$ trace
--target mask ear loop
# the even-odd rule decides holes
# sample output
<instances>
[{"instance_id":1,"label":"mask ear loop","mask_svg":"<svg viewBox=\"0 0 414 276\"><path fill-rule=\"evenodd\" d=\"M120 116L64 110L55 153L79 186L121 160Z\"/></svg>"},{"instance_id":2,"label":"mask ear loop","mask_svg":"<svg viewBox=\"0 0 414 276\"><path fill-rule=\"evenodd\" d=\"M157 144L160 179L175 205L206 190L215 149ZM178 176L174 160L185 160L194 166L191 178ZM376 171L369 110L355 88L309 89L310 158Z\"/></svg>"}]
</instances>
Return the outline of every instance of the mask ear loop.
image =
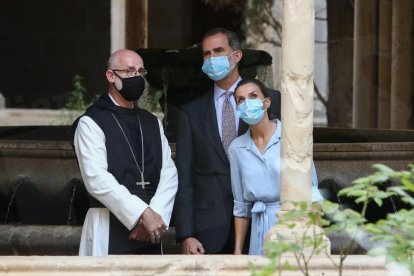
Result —
<instances>
[{"instance_id":1,"label":"mask ear loop","mask_svg":"<svg viewBox=\"0 0 414 276\"><path fill-rule=\"evenodd\" d=\"M119 89L117 88L115 79L114 77L114 82L112 83L115 88L118 92L123 88L123 84L122 82L123 78L121 78L121 76L115 72L116 71L111 70L116 77L121 81L121 88Z\"/></svg>"},{"instance_id":2,"label":"mask ear loop","mask_svg":"<svg viewBox=\"0 0 414 276\"><path fill-rule=\"evenodd\" d=\"M229 69L230 72L234 69L238 62L235 62L233 66ZM227 56L228 60L230 57L231 56L239 50L234 50L232 53ZM229 62L230 64L230 59Z\"/></svg>"},{"instance_id":3,"label":"mask ear loop","mask_svg":"<svg viewBox=\"0 0 414 276\"><path fill-rule=\"evenodd\" d=\"M234 51L226 57L228 57L228 58L234 54L237 50Z\"/></svg>"},{"instance_id":4,"label":"mask ear loop","mask_svg":"<svg viewBox=\"0 0 414 276\"><path fill-rule=\"evenodd\" d=\"M234 63L234 64L229 70L230 73L235 67L237 63L238 62ZM229 61L230 64L230 58L229 60L230 56L231 56L237 51L233 51L230 55L227 56L227 58Z\"/></svg>"}]
</instances>

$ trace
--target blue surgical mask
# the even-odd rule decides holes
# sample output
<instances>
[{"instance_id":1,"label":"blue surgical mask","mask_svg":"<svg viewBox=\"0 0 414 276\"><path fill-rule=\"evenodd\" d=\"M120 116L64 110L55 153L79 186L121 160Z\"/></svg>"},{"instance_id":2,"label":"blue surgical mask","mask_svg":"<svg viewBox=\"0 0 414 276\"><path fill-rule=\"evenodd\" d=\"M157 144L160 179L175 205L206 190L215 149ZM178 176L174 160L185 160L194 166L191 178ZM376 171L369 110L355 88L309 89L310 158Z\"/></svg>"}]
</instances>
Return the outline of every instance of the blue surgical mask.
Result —
<instances>
[{"instance_id":1,"label":"blue surgical mask","mask_svg":"<svg viewBox=\"0 0 414 276\"><path fill-rule=\"evenodd\" d=\"M202 68L203 72L208 75L208 77L214 81L218 81L223 79L227 76L228 76L231 71L234 67L230 67L230 63L228 58L234 53L234 52L227 56L223 56L211 57L204 61Z\"/></svg>"},{"instance_id":2,"label":"blue surgical mask","mask_svg":"<svg viewBox=\"0 0 414 276\"><path fill-rule=\"evenodd\" d=\"M255 125L259 123L262 119L266 110L267 109L263 109L263 101L265 100L255 99L247 99L237 107L237 113L240 118L246 123L250 125Z\"/></svg>"}]
</instances>

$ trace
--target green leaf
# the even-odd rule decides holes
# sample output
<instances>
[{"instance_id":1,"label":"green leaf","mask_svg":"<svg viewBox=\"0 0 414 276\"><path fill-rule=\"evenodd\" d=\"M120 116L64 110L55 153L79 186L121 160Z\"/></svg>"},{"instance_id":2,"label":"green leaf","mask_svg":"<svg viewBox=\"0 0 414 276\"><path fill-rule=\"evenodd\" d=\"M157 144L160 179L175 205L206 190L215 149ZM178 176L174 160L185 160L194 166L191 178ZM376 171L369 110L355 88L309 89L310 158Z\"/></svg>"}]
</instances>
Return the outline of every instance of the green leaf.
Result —
<instances>
[{"instance_id":1,"label":"green leaf","mask_svg":"<svg viewBox=\"0 0 414 276\"><path fill-rule=\"evenodd\" d=\"M287 224L287 227L290 229L292 229L296 227L296 224L294 223L289 223L291 224Z\"/></svg>"},{"instance_id":2,"label":"green leaf","mask_svg":"<svg viewBox=\"0 0 414 276\"><path fill-rule=\"evenodd\" d=\"M376 204L380 207L381 207L383 203L382 199L378 198L375 198L373 199Z\"/></svg>"},{"instance_id":3,"label":"green leaf","mask_svg":"<svg viewBox=\"0 0 414 276\"><path fill-rule=\"evenodd\" d=\"M355 203L360 203L364 202L369 198L367 196L363 196L358 198L355 200Z\"/></svg>"},{"instance_id":4,"label":"green leaf","mask_svg":"<svg viewBox=\"0 0 414 276\"><path fill-rule=\"evenodd\" d=\"M307 203L303 201L299 203L299 206L301 210L306 210L307 208Z\"/></svg>"},{"instance_id":5,"label":"green leaf","mask_svg":"<svg viewBox=\"0 0 414 276\"><path fill-rule=\"evenodd\" d=\"M359 178L353 181L352 184L356 185L358 184L362 184L367 185L365 184L370 183L370 178L368 177L361 177L363 178Z\"/></svg>"},{"instance_id":6,"label":"green leaf","mask_svg":"<svg viewBox=\"0 0 414 276\"><path fill-rule=\"evenodd\" d=\"M364 190L352 190L348 192L347 196L352 197L360 197L365 195L368 193Z\"/></svg>"},{"instance_id":7,"label":"green leaf","mask_svg":"<svg viewBox=\"0 0 414 276\"><path fill-rule=\"evenodd\" d=\"M321 205L321 207L322 211L326 214L331 214L337 212L339 209L339 204L331 202L332 201L325 200Z\"/></svg>"},{"instance_id":8,"label":"green leaf","mask_svg":"<svg viewBox=\"0 0 414 276\"><path fill-rule=\"evenodd\" d=\"M412 182L408 179L402 179L401 182L406 188L413 192L414 192L414 183Z\"/></svg>"},{"instance_id":9,"label":"green leaf","mask_svg":"<svg viewBox=\"0 0 414 276\"><path fill-rule=\"evenodd\" d=\"M373 234L379 234L383 233L382 229L380 229L377 225L373 224L368 224L364 226L365 231L366 231Z\"/></svg>"},{"instance_id":10,"label":"green leaf","mask_svg":"<svg viewBox=\"0 0 414 276\"><path fill-rule=\"evenodd\" d=\"M372 249L371 248L368 252L368 255L373 256L382 256L387 254L387 251L385 247L376 247Z\"/></svg>"},{"instance_id":11,"label":"green leaf","mask_svg":"<svg viewBox=\"0 0 414 276\"><path fill-rule=\"evenodd\" d=\"M389 167L383 164L375 164L371 167L374 169L380 172L387 174L391 174L395 173L395 171Z\"/></svg>"},{"instance_id":12,"label":"green leaf","mask_svg":"<svg viewBox=\"0 0 414 276\"><path fill-rule=\"evenodd\" d=\"M387 175L379 174L376 174L372 175L371 179L371 183L376 184L378 184L386 182L388 179L389 181L389 176Z\"/></svg>"}]
</instances>

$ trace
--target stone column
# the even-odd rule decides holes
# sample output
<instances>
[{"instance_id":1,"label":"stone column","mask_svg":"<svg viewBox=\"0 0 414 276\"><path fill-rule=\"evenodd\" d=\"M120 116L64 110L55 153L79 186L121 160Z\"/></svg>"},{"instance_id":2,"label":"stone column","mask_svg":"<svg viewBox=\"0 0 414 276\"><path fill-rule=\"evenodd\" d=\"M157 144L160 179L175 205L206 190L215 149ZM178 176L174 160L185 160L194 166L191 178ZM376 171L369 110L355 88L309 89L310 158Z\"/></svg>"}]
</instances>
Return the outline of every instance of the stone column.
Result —
<instances>
[{"instance_id":1,"label":"stone column","mask_svg":"<svg viewBox=\"0 0 414 276\"><path fill-rule=\"evenodd\" d=\"M311 205L311 168L313 152L313 103L314 53L314 0L285 0L283 10L282 66L282 124L281 157L282 161L281 176L281 190L282 210L291 210L293 205L287 201L304 201Z\"/></svg>"},{"instance_id":2,"label":"stone column","mask_svg":"<svg viewBox=\"0 0 414 276\"><path fill-rule=\"evenodd\" d=\"M392 34L391 30L392 22L392 0L381 0L379 3L379 28L378 73L378 128L390 128L390 116L391 88L391 46Z\"/></svg>"},{"instance_id":3,"label":"stone column","mask_svg":"<svg viewBox=\"0 0 414 276\"><path fill-rule=\"evenodd\" d=\"M377 68L378 61L377 56L378 46L377 24L378 20L377 15L378 0L364 0L362 1L355 1L354 52L354 72L353 111L353 126L360 128L377 128L377 77L378 75Z\"/></svg>"},{"instance_id":4,"label":"stone column","mask_svg":"<svg viewBox=\"0 0 414 276\"><path fill-rule=\"evenodd\" d=\"M409 123L408 123L410 115L413 110L414 84L414 62L413 58L414 50L414 1L398 0L393 0L392 7L393 14L392 31L392 63L391 67L392 72L391 95L391 129L405 129L409 128Z\"/></svg>"},{"instance_id":5,"label":"stone column","mask_svg":"<svg viewBox=\"0 0 414 276\"><path fill-rule=\"evenodd\" d=\"M4 95L0 92L0 110L2 110L6 108L5 99Z\"/></svg>"},{"instance_id":6,"label":"stone column","mask_svg":"<svg viewBox=\"0 0 414 276\"><path fill-rule=\"evenodd\" d=\"M111 53L115 52L116 50L125 48L125 0L111 0Z\"/></svg>"},{"instance_id":7,"label":"stone column","mask_svg":"<svg viewBox=\"0 0 414 276\"><path fill-rule=\"evenodd\" d=\"M313 152L313 97L314 89L313 85L314 73L314 31L315 21L314 0L284 0L283 6L282 66L282 123L281 156L281 181L280 194L282 205L282 211L277 214L279 218L283 217L284 213L295 208L294 202L306 202L308 207L311 208L311 188L312 184L311 171ZM283 241L288 241L295 243L302 239L305 232L309 235L306 216L302 219L295 222L296 226L293 230L284 225L278 223L269 230L265 238L265 242L277 241L282 237ZM320 234L322 230L318 228L314 232ZM325 237L325 243L329 245L329 240Z\"/></svg>"},{"instance_id":8,"label":"stone column","mask_svg":"<svg viewBox=\"0 0 414 276\"><path fill-rule=\"evenodd\" d=\"M148 0L111 0L111 53L119 49L125 48L133 50L140 48L146 48L148 39Z\"/></svg>"}]
</instances>

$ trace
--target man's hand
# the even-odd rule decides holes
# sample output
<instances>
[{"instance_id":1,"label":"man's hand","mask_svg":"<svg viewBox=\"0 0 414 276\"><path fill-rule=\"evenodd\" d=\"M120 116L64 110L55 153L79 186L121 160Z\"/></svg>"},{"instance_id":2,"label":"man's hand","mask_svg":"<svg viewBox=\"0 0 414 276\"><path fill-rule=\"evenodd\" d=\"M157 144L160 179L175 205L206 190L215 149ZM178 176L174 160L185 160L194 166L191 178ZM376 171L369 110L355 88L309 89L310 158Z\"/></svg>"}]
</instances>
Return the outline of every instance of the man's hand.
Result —
<instances>
[{"instance_id":1,"label":"man's hand","mask_svg":"<svg viewBox=\"0 0 414 276\"><path fill-rule=\"evenodd\" d=\"M151 243L155 244L159 244L161 239L161 235L166 231L167 227L164 222L160 215L152 210L149 206L142 214L141 219L141 221L146 230L149 234Z\"/></svg>"},{"instance_id":2,"label":"man's hand","mask_svg":"<svg viewBox=\"0 0 414 276\"><path fill-rule=\"evenodd\" d=\"M129 236L129 239L134 239L139 241L150 242L151 240L151 239L150 235L145 228L141 220L140 220L131 232Z\"/></svg>"},{"instance_id":3,"label":"man's hand","mask_svg":"<svg viewBox=\"0 0 414 276\"><path fill-rule=\"evenodd\" d=\"M192 237L189 237L182 241L181 248L183 254L193 254L197 255L206 253L205 252L204 249L202 245L197 239Z\"/></svg>"}]
</instances>

